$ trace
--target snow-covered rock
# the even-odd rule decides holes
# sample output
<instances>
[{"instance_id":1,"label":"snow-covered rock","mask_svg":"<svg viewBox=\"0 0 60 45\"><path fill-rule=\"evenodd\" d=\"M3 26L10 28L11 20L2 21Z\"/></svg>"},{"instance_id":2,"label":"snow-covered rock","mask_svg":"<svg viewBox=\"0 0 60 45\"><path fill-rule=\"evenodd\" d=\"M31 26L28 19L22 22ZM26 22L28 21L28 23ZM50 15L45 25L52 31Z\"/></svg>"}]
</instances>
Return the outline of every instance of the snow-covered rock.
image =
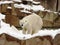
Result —
<instances>
[{"instance_id":1,"label":"snow-covered rock","mask_svg":"<svg viewBox=\"0 0 60 45\"><path fill-rule=\"evenodd\" d=\"M51 12L56 14L60 14L60 13L53 11L45 9L44 11Z\"/></svg>"},{"instance_id":2,"label":"snow-covered rock","mask_svg":"<svg viewBox=\"0 0 60 45\"><path fill-rule=\"evenodd\" d=\"M32 0L25 0L28 1L34 1Z\"/></svg>"},{"instance_id":3,"label":"snow-covered rock","mask_svg":"<svg viewBox=\"0 0 60 45\"><path fill-rule=\"evenodd\" d=\"M12 1L19 2L23 2L20 0L14 0Z\"/></svg>"},{"instance_id":4,"label":"snow-covered rock","mask_svg":"<svg viewBox=\"0 0 60 45\"><path fill-rule=\"evenodd\" d=\"M2 4L6 4L13 3L13 1L0 1L0 6Z\"/></svg>"},{"instance_id":5,"label":"snow-covered rock","mask_svg":"<svg viewBox=\"0 0 60 45\"><path fill-rule=\"evenodd\" d=\"M28 13L32 13L26 10L20 10L21 12Z\"/></svg>"},{"instance_id":6,"label":"snow-covered rock","mask_svg":"<svg viewBox=\"0 0 60 45\"><path fill-rule=\"evenodd\" d=\"M39 5L34 5L30 6L30 5L18 4L14 4L14 7L17 8L23 8L28 10L39 11L39 10L44 11L45 8L43 6Z\"/></svg>"},{"instance_id":7,"label":"snow-covered rock","mask_svg":"<svg viewBox=\"0 0 60 45\"><path fill-rule=\"evenodd\" d=\"M13 8L8 6L8 7L6 8L11 9Z\"/></svg>"},{"instance_id":8,"label":"snow-covered rock","mask_svg":"<svg viewBox=\"0 0 60 45\"><path fill-rule=\"evenodd\" d=\"M26 9L31 10L31 6L30 5L18 4L14 4L14 7L17 8L22 8Z\"/></svg>"},{"instance_id":9,"label":"snow-covered rock","mask_svg":"<svg viewBox=\"0 0 60 45\"><path fill-rule=\"evenodd\" d=\"M34 11L38 11L41 10L39 11L44 11L45 8L43 6L39 5L32 5L31 9Z\"/></svg>"},{"instance_id":10,"label":"snow-covered rock","mask_svg":"<svg viewBox=\"0 0 60 45\"><path fill-rule=\"evenodd\" d=\"M36 4L40 4L40 2L38 2L32 1L32 3Z\"/></svg>"}]
</instances>

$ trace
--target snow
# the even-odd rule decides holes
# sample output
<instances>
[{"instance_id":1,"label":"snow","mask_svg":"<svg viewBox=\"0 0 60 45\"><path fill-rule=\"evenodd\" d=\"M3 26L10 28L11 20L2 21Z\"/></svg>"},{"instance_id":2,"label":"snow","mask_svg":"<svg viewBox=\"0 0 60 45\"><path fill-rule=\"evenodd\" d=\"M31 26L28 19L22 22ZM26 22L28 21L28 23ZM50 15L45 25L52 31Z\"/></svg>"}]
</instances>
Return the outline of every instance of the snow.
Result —
<instances>
[{"instance_id":1,"label":"snow","mask_svg":"<svg viewBox=\"0 0 60 45\"><path fill-rule=\"evenodd\" d=\"M60 33L60 29L54 30L50 29L52 30L48 30L47 29L39 31L39 36L42 36L46 35L44 36L49 35L54 39L55 36Z\"/></svg>"},{"instance_id":2,"label":"snow","mask_svg":"<svg viewBox=\"0 0 60 45\"><path fill-rule=\"evenodd\" d=\"M42 5L30 5L18 4L14 4L14 7L17 8L24 8L24 12L23 10L22 12L28 13L26 12L30 13L29 12L25 10L25 9L29 10L33 10L34 12L41 11L53 12L53 13L57 14L59 12L56 12L49 10L45 9ZM59 13L59 14L60 14L60 13Z\"/></svg>"},{"instance_id":3,"label":"snow","mask_svg":"<svg viewBox=\"0 0 60 45\"><path fill-rule=\"evenodd\" d=\"M36 12L38 11L47 11L47 12L52 12L54 13L57 14L58 12L54 12L55 11L47 10L47 9L45 9L42 5L24 5L24 4L14 4L14 6L15 8L23 8L28 10L32 10ZM27 11L24 10L24 11L21 11L26 13ZM29 12L28 12L29 13ZM60 13L59 14L60 14Z\"/></svg>"},{"instance_id":4,"label":"snow","mask_svg":"<svg viewBox=\"0 0 60 45\"><path fill-rule=\"evenodd\" d=\"M47 10L47 9L43 11L51 12L58 15L59 14L60 16L60 13L55 11Z\"/></svg>"},{"instance_id":5,"label":"snow","mask_svg":"<svg viewBox=\"0 0 60 45\"><path fill-rule=\"evenodd\" d=\"M46 10L43 11L52 12L51 10L44 9Z\"/></svg>"},{"instance_id":6,"label":"snow","mask_svg":"<svg viewBox=\"0 0 60 45\"><path fill-rule=\"evenodd\" d=\"M45 10L43 11L52 12L56 14L59 12L57 12L45 9Z\"/></svg>"},{"instance_id":7,"label":"snow","mask_svg":"<svg viewBox=\"0 0 60 45\"><path fill-rule=\"evenodd\" d=\"M28 1L34 1L32 0L25 0Z\"/></svg>"},{"instance_id":8,"label":"snow","mask_svg":"<svg viewBox=\"0 0 60 45\"><path fill-rule=\"evenodd\" d=\"M11 9L13 8L8 6L8 7L6 8Z\"/></svg>"},{"instance_id":9,"label":"snow","mask_svg":"<svg viewBox=\"0 0 60 45\"><path fill-rule=\"evenodd\" d=\"M27 0L25 1L30 1L35 4L40 4L40 2L38 2L31 0Z\"/></svg>"},{"instance_id":10,"label":"snow","mask_svg":"<svg viewBox=\"0 0 60 45\"><path fill-rule=\"evenodd\" d=\"M18 4L14 4L14 7L16 8L20 8L22 7Z\"/></svg>"},{"instance_id":11,"label":"snow","mask_svg":"<svg viewBox=\"0 0 60 45\"><path fill-rule=\"evenodd\" d=\"M6 4L13 3L13 1L0 1L0 6L2 4Z\"/></svg>"},{"instance_id":12,"label":"snow","mask_svg":"<svg viewBox=\"0 0 60 45\"><path fill-rule=\"evenodd\" d=\"M4 33L16 38L20 40L24 40L32 38L38 36L44 36L48 35L52 36L53 40L55 36L59 33L60 33L60 29L56 30L50 30L44 29L46 30L41 30L37 33L32 35L28 34L26 34L26 35L22 33L22 30L18 31L20 30L18 30L13 26L10 27L10 25L5 23L2 21L1 22L2 25L0 29L0 34Z\"/></svg>"},{"instance_id":13,"label":"snow","mask_svg":"<svg viewBox=\"0 0 60 45\"><path fill-rule=\"evenodd\" d=\"M56 14L59 12L54 12Z\"/></svg>"},{"instance_id":14,"label":"snow","mask_svg":"<svg viewBox=\"0 0 60 45\"><path fill-rule=\"evenodd\" d=\"M45 8L43 6L39 5L34 5L30 6L30 5L18 4L14 4L14 7L17 8L23 8L28 10L39 11L39 10L44 11Z\"/></svg>"},{"instance_id":15,"label":"snow","mask_svg":"<svg viewBox=\"0 0 60 45\"><path fill-rule=\"evenodd\" d=\"M60 16L60 13L59 14Z\"/></svg>"},{"instance_id":16,"label":"snow","mask_svg":"<svg viewBox=\"0 0 60 45\"><path fill-rule=\"evenodd\" d=\"M32 13L26 10L20 10L21 12L28 13Z\"/></svg>"},{"instance_id":17,"label":"snow","mask_svg":"<svg viewBox=\"0 0 60 45\"><path fill-rule=\"evenodd\" d=\"M20 0L14 0L12 1L19 2L23 2Z\"/></svg>"},{"instance_id":18,"label":"snow","mask_svg":"<svg viewBox=\"0 0 60 45\"><path fill-rule=\"evenodd\" d=\"M40 11L38 10L43 11L44 11L45 8L43 6L39 5L32 5L32 10L35 11Z\"/></svg>"},{"instance_id":19,"label":"snow","mask_svg":"<svg viewBox=\"0 0 60 45\"><path fill-rule=\"evenodd\" d=\"M40 2L38 2L32 1L32 3L36 4L40 4Z\"/></svg>"},{"instance_id":20,"label":"snow","mask_svg":"<svg viewBox=\"0 0 60 45\"><path fill-rule=\"evenodd\" d=\"M4 33L16 38L21 39L23 39L23 35L22 37L23 34L19 34L21 33L13 26L10 27L10 25L6 23L5 24L2 20L1 23L0 34L3 34Z\"/></svg>"},{"instance_id":21,"label":"snow","mask_svg":"<svg viewBox=\"0 0 60 45\"><path fill-rule=\"evenodd\" d=\"M14 4L14 7L17 8L22 8L26 9L31 10L31 6L30 5L18 4Z\"/></svg>"},{"instance_id":22,"label":"snow","mask_svg":"<svg viewBox=\"0 0 60 45\"><path fill-rule=\"evenodd\" d=\"M0 29L0 34L5 33L13 37L17 38L21 40L24 40L32 38L38 36L44 36L48 35L52 36L53 40L55 36L59 33L60 33L60 29L54 31L52 30L48 30L44 29L46 30L41 30L37 33L32 35L28 34L24 35L22 32L22 30L18 31L20 30L18 30L13 26L10 27L10 25L3 22L1 23L2 25Z\"/></svg>"}]
</instances>

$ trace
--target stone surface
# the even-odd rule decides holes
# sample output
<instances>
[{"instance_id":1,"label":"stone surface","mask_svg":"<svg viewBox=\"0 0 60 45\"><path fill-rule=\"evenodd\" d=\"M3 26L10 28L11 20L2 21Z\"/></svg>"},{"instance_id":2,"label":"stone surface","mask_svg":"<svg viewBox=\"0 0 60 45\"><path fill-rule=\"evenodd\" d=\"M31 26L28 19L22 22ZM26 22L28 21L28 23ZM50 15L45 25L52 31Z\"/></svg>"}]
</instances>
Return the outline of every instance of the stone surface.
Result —
<instances>
[{"instance_id":1,"label":"stone surface","mask_svg":"<svg viewBox=\"0 0 60 45\"><path fill-rule=\"evenodd\" d=\"M60 16L58 16L54 23L53 27L60 27Z\"/></svg>"},{"instance_id":2,"label":"stone surface","mask_svg":"<svg viewBox=\"0 0 60 45\"><path fill-rule=\"evenodd\" d=\"M58 0L58 11L60 11L60 0Z\"/></svg>"},{"instance_id":3,"label":"stone surface","mask_svg":"<svg viewBox=\"0 0 60 45\"><path fill-rule=\"evenodd\" d=\"M20 26L19 23L19 18L17 16L13 15L9 15L11 14L7 15L6 16L6 23L9 23L11 25L15 25L13 26L19 27Z\"/></svg>"},{"instance_id":4,"label":"stone surface","mask_svg":"<svg viewBox=\"0 0 60 45\"><path fill-rule=\"evenodd\" d=\"M18 42L14 41L9 41L11 42L7 42L6 45L20 45Z\"/></svg>"},{"instance_id":5,"label":"stone surface","mask_svg":"<svg viewBox=\"0 0 60 45\"><path fill-rule=\"evenodd\" d=\"M2 34L1 36L0 34L0 45L60 45L60 34L57 34L53 40L51 36L39 36L35 37L25 40L20 40L10 36L6 34Z\"/></svg>"},{"instance_id":6,"label":"stone surface","mask_svg":"<svg viewBox=\"0 0 60 45\"><path fill-rule=\"evenodd\" d=\"M43 20L43 27L53 27L53 23L49 21L45 20Z\"/></svg>"},{"instance_id":7,"label":"stone surface","mask_svg":"<svg viewBox=\"0 0 60 45\"><path fill-rule=\"evenodd\" d=\"M41 5L43 5L46 9L49 9L53 11L56 11L56 4L57 4L57 0L38 0L39 2L41 2ZM37 0L36 0L37 1ZM53 5L52 5L53 4Z\"/></svg>"},{"instance_id":8,"label":"stone surface","mask_svg":"<svg viewBox=\"0 0 60 45\"><path fill-rule=\"evenodd\" d=\"M20 45L21 41L20 43L20 40L17 39L12 37L5 34L1 34L3 35L0 35L0 45Z\"/></svg>"},{"instance_id":9,"label":"stone surface","mask_svg":"<svg viewBox=\"0 0 60 45\"><path fill-rule=\"evenodd\" d=\"M5 45L6 41L7 41L6 38L5 34L3 34L0 38L0 45Z\"/></svg>"},{"instance_id":10,"label":"stone surface","mask_svg":"<svg viewBox=\"0 0 60 45\"><path fill-rule=\"evenodd\" d=\"M1 12L6 12L6 8L5 4L1 4L3 5L0 7L2 7Z\"/></svg>"},{"instance_id":11,"label":"stone surface","mask_svg":"<svg viewBox=\"0 0 60 45\"><path fill-rule=\"evenodd\" d=\"M0 6L0 14L1 12L1 4Z\"/></svg>"},{"instance_id":12,"label":"stone surface","mask_svg":"<svg viewBox=\"0 0 60 45\"><path fill-rule=\"evenodd\" d=\"M26 45L42 45L43 44L41 39L37 38L32 38L28 40L26 40Z\"/></svg>"},{"instance_id":13,"label":"stone surface","mask_svg":"<svg viewBox=\"0 0 60 45\"><path fill-rule=\"evenodd\" d=\"M54 22L54 21L58 16L59 15L52 13L54 12L47 12L46 16L42 19L49 21Z\"/></svg>"},{"instance_id":14,"label":"stone surface","mask_svg":"<svg viewBox=\"0 0 60 45\"><path fill-rule=\"evenodd\" d=\"M43 44L44 45L51 45L50 41L46 39L44 39Z\"/></svg>"},{"instance_id":15,"label":"stone surface","mask_svg":"<svg viewBox=\"0 0 60 45\"><path fill-rule=\"evenodd\" d=\"M54 39L53 44L54 45L60 45L60 34L57 34Z\"/></svg>"}]
</instances>

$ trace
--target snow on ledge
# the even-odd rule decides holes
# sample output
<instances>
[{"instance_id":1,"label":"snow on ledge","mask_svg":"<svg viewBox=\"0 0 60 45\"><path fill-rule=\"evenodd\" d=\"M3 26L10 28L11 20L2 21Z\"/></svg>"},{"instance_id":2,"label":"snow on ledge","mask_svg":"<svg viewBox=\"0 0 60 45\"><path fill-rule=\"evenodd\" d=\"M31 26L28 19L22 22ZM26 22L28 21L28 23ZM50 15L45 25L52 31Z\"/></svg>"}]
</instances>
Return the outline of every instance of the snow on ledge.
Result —
<instances>
[{"instance_id":1,"label":"snow on ledge","mask_svg":"<svg viewBox=\"0 0 60 45\"><path fill-rule=\"evenodd\" d=\"M13 8L8 6L8 7L6 8L11 9Z\"/></svg>"},{"instance_id":2,"label":"snow on ledge","mask_svg":"<svg viewBox=\"0 0 60 45\"><path fill-rule=\"evenodd\" d=\"M12 1L19 2L23 2L20 0L14 0Z\"/></svg>"},{"instance_id":3,"label":"snow on ledge","mask_svg":"<svg viewBox=\"0 0 60 45\"><path fill-rule=\"evenodd\" d=\"M30 5L18 4L14 4L14 7L17 8L22 8L30 10L31 8L31 6Z\"/></svg>"},{"instance_id":4,"label":"snow on ledge","mask_svg":"<svg viewBox=\"0 0 60 45\"><path fill-rule=\"evenodd\" d=\"M47 9L43 11L52 12L56 14L59 14L60 16L60 13L55 11L47 10Z\"/></svg>"},{"instance_id":5,"label":"snow on ledge","mask_svg":"<svg viewBox=\"0 0 60 45\"><path fill-rule=\"evenodd\" d=\"M0 1L0 6L2 4L6 4L13 3L13 1Z\"/></svg>"},{"instance_id":6,"label":"snow on ledge","mask_svg":"<svg viewBox=\"0 0 60 45\"><path fill-rule=\"evenodd\" d=\"M41 10L39 11L44 11L45 8L41 5L34 5L30 6L30 5L18 4L14 4L14 7L17 8L23 8L29 10L38 11Z\"/></svg>"},{"instance_id":7,"label":"snow on ledge","mask_svg":"<svg viewBox=\"0 0 60 45\"><path fill-rule=\"evenodd\" d=\"M40 4L40 2L38 2L31 0L27 0L25 1L30 1L35 4Z\"/></svg>"},{"instance_id":8,"label":"snow on ledge","mask_svg":"<svg viewBox=\"0 0 60 45\"><path fill-rule=\"evenodd\" d=\"M31 9L34 11L44 11L45 8L41 5L32 5Z\"/></svg>"},{"instance_id":9,"label":"snow on ledge","mask_svg":"<svg viewBox=\"0 0 60 45\"><path fill-rule=\"evenodd\" d=\"M32 38L38 36L48 36L46 35L52 36L53 40L55 36L60 33L60 29L56 30L50 30L44 29L46 30L41 30L37 33L32 35L28 34L26 34L26 35L22 33L22 30L18 30L13 26L9 27L11 26L7 24L2 21L2 25L3 25L0 29L0 34L3 34L4 33L11 36L16 38L20 40L24 40Z\"/></svg>"},{"instance_id":10,"label":"snow on ledge","mask_svg":"<svg viewBox=\"0 0 60 45\"><path fill-rule=\"evenodd\" d=\"M20 10L21 12L28 13L32 13L26 10Z\"/></svg>"},{"instance_id":11,"label":"snow on ledge","mask_svg":"<svg viewBox=\"0 0 60 45\"><path fill-rule=\"evenodd\" d=\"M34 1L32 0L25 0L28 1Z\"/></svg>"},{"instance_id":12,"label":"snow on ledge","mask_svg":"<svg viewBox=\"0 0 60 45\"><path fill-rule=\"evenodd\" d=\"M40 2L38 2L32 1L32 3L36 4L40 4Z\"/></svg>"}]
</instances>

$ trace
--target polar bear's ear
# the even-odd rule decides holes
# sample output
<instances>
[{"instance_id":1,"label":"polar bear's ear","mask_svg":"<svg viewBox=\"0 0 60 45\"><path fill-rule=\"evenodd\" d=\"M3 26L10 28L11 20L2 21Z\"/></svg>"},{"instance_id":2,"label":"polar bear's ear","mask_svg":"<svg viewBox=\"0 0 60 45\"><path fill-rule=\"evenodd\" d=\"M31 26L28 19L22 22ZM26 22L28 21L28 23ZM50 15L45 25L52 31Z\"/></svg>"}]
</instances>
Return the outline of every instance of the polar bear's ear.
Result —
<instances>
[{"instance_id":1,"label":"polar bear's ear","mask_svg":"<svg viewBox=\"0 0 60 45\"><path fill-rule=\"evenodd\" d=\"M20 20L19 23L22 23L22 20Z\"/></svg>"},{"instance_id":2,"label":"polar bear's ear","mask_svg":"<svg viewBox=\"0 0 60 45\"><path fill-rule=\"evenodd\" d=\"M32 13L32 15L36 15L36 13Z\"/></svg>"}]
</instances>

